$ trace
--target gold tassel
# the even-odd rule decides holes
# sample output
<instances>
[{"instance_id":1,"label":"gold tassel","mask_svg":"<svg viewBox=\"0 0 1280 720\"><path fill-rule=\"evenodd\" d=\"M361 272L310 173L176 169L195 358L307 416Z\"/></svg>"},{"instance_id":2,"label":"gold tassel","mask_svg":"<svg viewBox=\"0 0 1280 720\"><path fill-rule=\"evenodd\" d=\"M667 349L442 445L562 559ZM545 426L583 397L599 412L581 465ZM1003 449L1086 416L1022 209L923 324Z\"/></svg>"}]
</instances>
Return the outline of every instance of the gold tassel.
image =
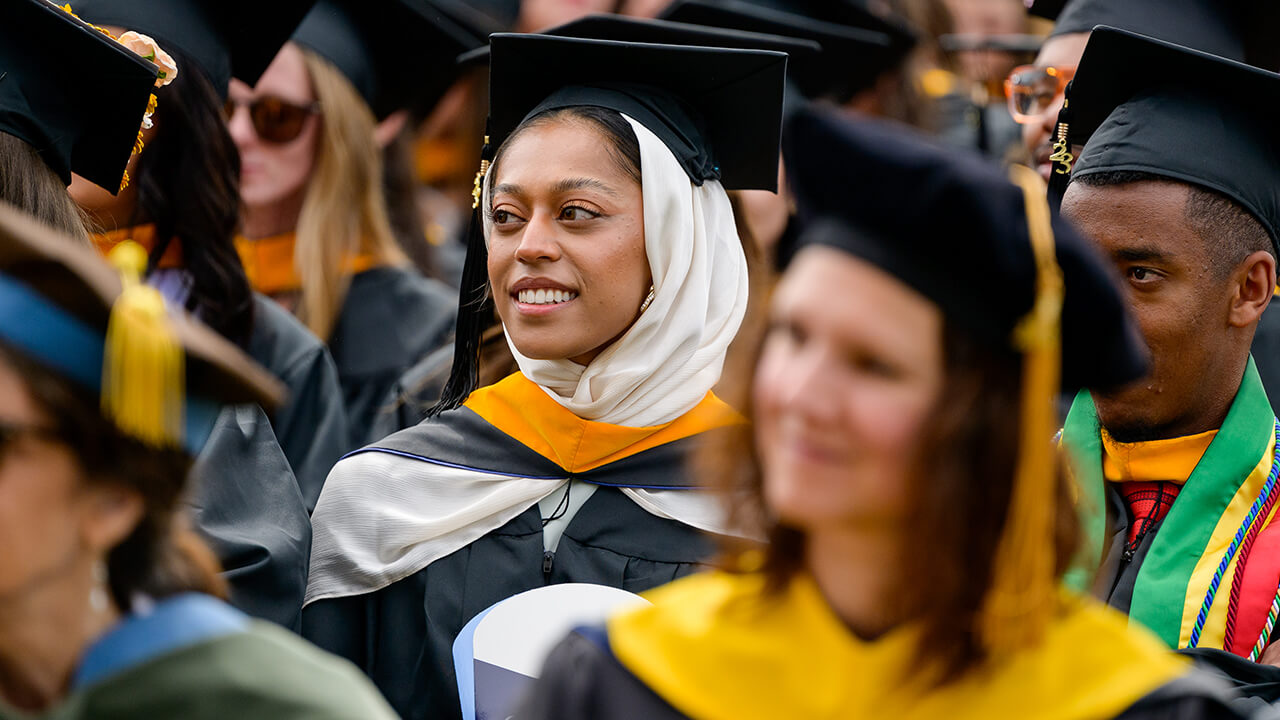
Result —
<instances>
[{"instance_id":1,"label":"gold tassel","mask_svg":"<svg viewBox=\"0 0 1280 720\"><path fill-rule=\"evenodd\" d=\"M1061 313L1064 295L1063 276L1056 260L1055 246L1044 182L1035 171L1022 166L1013 166L1010 179L1023 190L1031 245L1036 264L1036 294L1033 309L1019 322L1012 340L1024 354L1019 456L1006 520L994 559L992 584L986 599L981 628L984 643L994 654L1003 654L1039 641L1056 607L1056 585L1054 575L1055 468L1057 451L1051 440L1057 428L1055 402L1060 386Z\"/></svg>"},{"instance_id":2,"label":"gold tassel","mask_svg":"<svg viewBox=\"0 0 1280 720\"><path fill-rule=\"evenodd\" d=\"M121 273L123 289L111 310L106 337L101 401L104 414L113 420L121 430L155 447L179 447L182 442L185 374L183 348L173 331L163 297L158 290L145 284L142 279L147 263L147 252L134 241L125 241L116 246L107 258Z\"/></svg>"}]
</instances>

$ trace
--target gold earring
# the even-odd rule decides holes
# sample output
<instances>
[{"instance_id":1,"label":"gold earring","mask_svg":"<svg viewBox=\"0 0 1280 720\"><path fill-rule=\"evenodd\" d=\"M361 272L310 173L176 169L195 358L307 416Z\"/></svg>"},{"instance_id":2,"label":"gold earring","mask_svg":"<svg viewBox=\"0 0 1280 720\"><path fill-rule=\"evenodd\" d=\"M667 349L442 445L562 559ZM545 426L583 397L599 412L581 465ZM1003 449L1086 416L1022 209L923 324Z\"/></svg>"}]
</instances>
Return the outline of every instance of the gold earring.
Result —
<instances>
[{"instance_id":1,"label":"gold earring","mask_svg":"<svg viewBox=\"0 0 1280 720\"><path fill-rule=\"evenodd\" d=\"M647 295L647 296L641 306L639 312L644 313L653 301L655 296L655 290L652 284Z\"/></svg>"}]
</instances>

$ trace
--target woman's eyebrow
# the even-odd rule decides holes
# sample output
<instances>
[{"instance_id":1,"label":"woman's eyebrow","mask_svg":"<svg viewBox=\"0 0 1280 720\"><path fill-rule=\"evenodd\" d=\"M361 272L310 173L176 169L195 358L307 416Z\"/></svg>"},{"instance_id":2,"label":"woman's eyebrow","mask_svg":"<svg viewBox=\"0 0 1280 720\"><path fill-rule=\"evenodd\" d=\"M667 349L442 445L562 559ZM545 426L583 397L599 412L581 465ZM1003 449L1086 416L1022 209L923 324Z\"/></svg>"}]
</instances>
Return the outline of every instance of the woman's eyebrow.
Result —
<instances>
[{"instance_id":1,"label":"woman's eyebrow","mask_svg":"<svg viewBox=\"0 0 1280 720\"><path fill-rule=\"evenodd\" d=\"M553 186L552 190L554 194L562 194L582 189L593 189L604 193L613 197L619 197L618 193L606 184L594 178L582 177L576 178L566 178L559 181Z\"/></svg>"}]
</instances>

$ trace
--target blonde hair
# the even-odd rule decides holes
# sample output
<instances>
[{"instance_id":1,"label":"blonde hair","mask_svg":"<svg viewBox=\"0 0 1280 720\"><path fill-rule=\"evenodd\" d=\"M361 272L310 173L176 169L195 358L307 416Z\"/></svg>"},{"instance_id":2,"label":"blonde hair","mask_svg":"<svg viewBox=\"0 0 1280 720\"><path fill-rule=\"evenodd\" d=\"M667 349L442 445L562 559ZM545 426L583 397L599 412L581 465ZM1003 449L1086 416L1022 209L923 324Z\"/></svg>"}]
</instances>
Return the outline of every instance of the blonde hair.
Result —
<instances>
[{"instance_id":1,"label":"blonde hair","mask_svg":"<svg viewBox=\"0 0 1280 720\"><path fill-rule=\"evenodd\" d=\"M294 262L301 280L301 293L297 316L319 337L328 340L345 300L351 276L348 260L361 253L369 254L379 264L405 265L409 262L394 238L383 193L381 151L374 137L375 117L355 88L331 63L304 47L301 52L321 111L320 135L317 141L315 166L310 179L297 224Z\"/></svg>"}]
</instances>

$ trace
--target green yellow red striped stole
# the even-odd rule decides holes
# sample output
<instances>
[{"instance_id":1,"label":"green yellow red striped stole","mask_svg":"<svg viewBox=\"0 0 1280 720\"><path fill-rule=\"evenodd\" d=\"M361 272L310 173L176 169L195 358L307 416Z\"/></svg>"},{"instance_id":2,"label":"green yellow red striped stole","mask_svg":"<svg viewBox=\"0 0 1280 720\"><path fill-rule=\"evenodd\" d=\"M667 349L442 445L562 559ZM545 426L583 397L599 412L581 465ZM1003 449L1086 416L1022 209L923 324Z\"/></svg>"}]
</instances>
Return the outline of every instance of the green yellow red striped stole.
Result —
<instances>
[{"instance_id":1,"label":"green yellow red striped stole","mask_svg":"<svg viewBox=\"0 0 1280 720\"><path fill-rule=\"evenodd\" d=\"M1266 627L1280 581L1280 523L1274 522L1278 503L1266 501L1276 446L1276 420L1251 357L1239 389L1220 431L1188 479L1158 531L1136 576L1129 618L1148 627L1171 647L1223 648L1247 658ZM1106 528L1101 509L1105 507L1100 428L1091 397L1084 391L1077 396L1064 425L1063 444L1071 449L1073 474L1081 498L1084 529L1092 557L1099 557ZM1244 571L1238 573L1242 540L1252 534ZM1226 643L1230 624L1231 643Z\"/></svg>"}]
</instances>

